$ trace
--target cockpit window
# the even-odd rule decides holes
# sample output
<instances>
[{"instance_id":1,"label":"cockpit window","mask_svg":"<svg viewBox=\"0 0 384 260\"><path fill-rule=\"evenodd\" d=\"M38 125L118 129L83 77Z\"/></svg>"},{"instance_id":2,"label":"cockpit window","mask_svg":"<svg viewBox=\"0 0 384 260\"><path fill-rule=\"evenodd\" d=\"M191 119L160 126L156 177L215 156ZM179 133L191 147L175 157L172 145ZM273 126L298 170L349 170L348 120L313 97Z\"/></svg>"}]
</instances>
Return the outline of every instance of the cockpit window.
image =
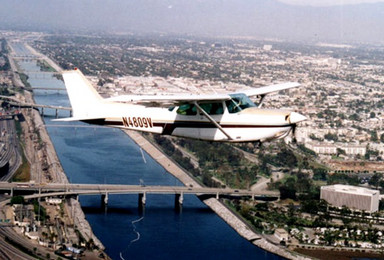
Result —
<instances>
[{"instance_id":1,"label":"cockpit window","mask_svg":"<svg viewBox=\"0 0 384 260\"><path fill-rule=\"evenodd\" d=\"M182 104L184 105L180 105L176 112L178 113L176 114L185 115L195 115L197 114L197 110L195 106L196 105L190 104Z\"/></svg>"},{"instance_id":2,"label":"cockpit window","mask_svg":"<svg viewBox=\"0 0 384 260\"><path fill-rule=\"evenodd\" d=\"M228 109L229 113L236 113L241 111L244 109L251 107L256 107L256 105L244 94L230 94L230 95L232 99L225 102Z\"/></svg>"}]
</instances>

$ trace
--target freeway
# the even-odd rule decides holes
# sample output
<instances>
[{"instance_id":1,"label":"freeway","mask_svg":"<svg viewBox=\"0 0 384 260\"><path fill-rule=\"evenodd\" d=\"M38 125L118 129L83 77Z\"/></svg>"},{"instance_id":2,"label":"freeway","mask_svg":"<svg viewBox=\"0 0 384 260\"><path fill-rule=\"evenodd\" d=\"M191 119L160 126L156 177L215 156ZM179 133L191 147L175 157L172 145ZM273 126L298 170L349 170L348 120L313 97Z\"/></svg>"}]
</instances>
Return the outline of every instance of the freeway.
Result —
<instances>
[{"instance_id":1,"label":"freeway","mask_svg":"<svg viewBox=\"0 0 384 260\"><path fill-rule=\"evenodd\" d=\"M1 225L0 232L0 259L36 259L36 257L33 257L24 253L18 249L14 247L8 242L4 239L6 238L32 251L33 248L36 248L36 253L41 255L44 253L48 253L53 254L53 251L43 250L37 247L37 245L31 242L24 237L22 237L15 232L12 227L8 226Z\"/></svg>"},{"instance_id":2,"label":"freeway","mask_svg":"<svg viewBox=\"0 0 384 260\"><path fill-rule=\"evenodd\" d=\"M0 181L8 181L16 171L19 166L20 166L21 162L21 156L19 152L18 143L15 126L14 120L8 119L0 119L0 168L6 166L4 165L9 164L8 173L0 177Z\"/></svg>"},{"instance_id":3,"label":"freeway","mask_svg":"<svg viewBox=\"0 0 384 260\"><path fill-rule=\"evenodd\" d=\"M268 195L249 190L222 188L212 188L187 186L154 186L132 185L108 184L83 184L49 183L45 183L39 184L27 182L25 183L16 183L0 182L0 190L13 191L20 190L24 191L39 192L40 195L34 197L44 197L49 195L42 193L50 193L54 192L55 195L82 195L107 194L136 194L140 193L153 194L185 194L208 195L213 195L217 197L222 195L239 196L248 196L252 197L259 196L279 196L279 194L268 194Z\"/></svg>"}]
</instances>

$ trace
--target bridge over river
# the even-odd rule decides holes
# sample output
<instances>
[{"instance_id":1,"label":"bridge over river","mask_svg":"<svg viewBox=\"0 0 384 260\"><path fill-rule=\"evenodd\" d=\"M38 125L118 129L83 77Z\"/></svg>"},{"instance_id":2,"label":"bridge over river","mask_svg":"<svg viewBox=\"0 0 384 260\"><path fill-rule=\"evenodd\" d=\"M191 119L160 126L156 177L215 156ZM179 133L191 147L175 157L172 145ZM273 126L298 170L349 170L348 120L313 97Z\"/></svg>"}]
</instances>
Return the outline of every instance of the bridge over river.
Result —
<instances>
[{"instance_id":1,"label":"bridge over river","mask_svg":"<svg viewBox=\"0 0 384 260\"><path fill-rule=\"evenodd\" d=\"M56 119L58 116L58 110L65 110L70 112L70 117L72 114L72 108L68 107L59 106L43 105L25 102L23 102L11 96L6 96L0 95L0 100L7 100L8 104L9 104L16 107L23 108L41 109L41 115L44 116L44 109L53 109L56 111L55 113Z\"/></svg>"},{"instance_id":2,"label":"bridge over river","mask_svg":"<svg viewBox=\"0 0 384 260\"><path fill-rule=\"evenodd\" d=\"M16 192L28 193L29 195L25 196L26 199L48 197L67 196L90 195L101 195L103 204L108 204L108 194L139 194L139 206L146 205L146 194L172 194L176 195L175 202L179 202L180 206L183 202L183 194L193 194L199 196L209 196L216 197L217 199L223 196L229 196L233 198L251 197L253 199L279 199L279 193L271 193L267 195L253 191L240 189L220 188L216 188L185 186L155 186L133 185L107 184L81 184L59 183L43 183L39 184L27 182L23 183L18 182L16 183L0 182L0 190L7 191L12 195Z\"/></svg>"}]
</instances>

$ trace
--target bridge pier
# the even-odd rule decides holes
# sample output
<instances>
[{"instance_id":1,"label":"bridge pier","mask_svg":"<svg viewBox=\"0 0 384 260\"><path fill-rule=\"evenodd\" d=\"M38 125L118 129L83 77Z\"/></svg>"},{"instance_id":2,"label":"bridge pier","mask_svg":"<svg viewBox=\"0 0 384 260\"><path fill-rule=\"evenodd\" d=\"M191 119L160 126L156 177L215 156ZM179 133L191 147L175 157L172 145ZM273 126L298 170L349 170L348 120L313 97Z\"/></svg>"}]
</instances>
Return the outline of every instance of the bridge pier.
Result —
<instances>
[{"instance_id":1,"label":"bridge pier","mask_svg":"<svg viewBox=\"0 0 384 260\"><path fill-rule=\"evenodd\" d=\"M42 107L41 110L41 116L44 117L44 107Z\"/></svg>"},{"instance_id":2,"label":"bridge pier","mask_svg":"<svg viewBox=\"0 0 384 260\"><path fill-rule=\"evenodd\" d=\"M138 198L138 202L139 210L143 210L145 208L146 200L146 192L142 193L137 194L139 195Z\"/></svg>"},{"instance_id":3,"label":"bridge pier","mask_svg":"<svg viewBox=\"0 0 384 260\"><path fill-rule=\"evenodd\" d=\"M102 207L106 207L108 204L108 193L104 193L106 194L102 194L101 197L101 203Z\"/></svg>"},{"instance_id":4,"label":"bridge pier","mask_svg":"<svg viewBox=\"0 0 384 260\"><path fill-rule=\"evenodd\" d=\"M182 192L179 194L175 194L175 210L181 211L182 210L183 200L183 194Z\"/></svg>"},{"instance_id":5,"label":"bridge pier","mask_svg":"<svg viewBox=\"0 0 384 260\"><path fill-rule=\"evenodd\" d=\"M14 191L13 186L10 191L10 196L13 197Z\"/></svg>"},{"instance_id":6,"label":"bridge pier","mask_svg":"<svg viewBox=\"0 0 384 260\"><path fill-rule=\"evenodd\" d=\"M55 109L55 118L58 118L58 109Z\"/></svg>"},{"instance_id":7,"label":"bridge pier","mask_svg":"<svg viewBox=\"0 0 384 260\"><path fill-rule=\"evenodd\" d=\"M219 197L219 192L217 192L216 194L216 198L218 201Z\"/></svg>"}]
</instances>

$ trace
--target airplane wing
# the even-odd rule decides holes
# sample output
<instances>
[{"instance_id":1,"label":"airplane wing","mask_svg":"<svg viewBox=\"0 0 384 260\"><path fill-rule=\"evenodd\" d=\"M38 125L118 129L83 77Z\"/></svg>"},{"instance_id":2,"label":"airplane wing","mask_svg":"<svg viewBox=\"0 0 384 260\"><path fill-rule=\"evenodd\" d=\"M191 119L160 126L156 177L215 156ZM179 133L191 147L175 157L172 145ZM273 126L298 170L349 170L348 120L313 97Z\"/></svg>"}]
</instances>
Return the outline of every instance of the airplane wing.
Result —
<instances>
[{"instance_id":1,"label":"airplane wing","mask_svg":"<svg viewBox=\"0 0 384 260\"><path fill-rule=\"evenodd\" d=\"M264 95L268 94L272 92L276 92L282 90L293 88L300 86L300 84L296 82L287 82L289 83L284 83L267 86L256 88L248 89L237 92L239 93L243 93L248 96Z\"/></svg>"},{"instance_id":2,"label":"airplane wing","mask_svg":"<svg viewBox=\"0 0 384 260\"><path fill-rule=\"evenodd\" d=\"M107 97L106 101L135 103L139 104L148 105L152 104L155 105L161 105L159 104L168 105L173 104L175 105L183 103L192 103L196 101L211 101L230 100L232 94L244 94L247 96L254 96L258 95L263 96L272 92L276 92L282 90L298 87L301 84L293 82L288 82L290 83L285 83L267 86L242 90L236 92L225 94L211 94L207 95L205 94L201 95L191 94L160 95L124 95L108 98Z\"/></svg>"},{"instance_id":3,"label":"airplane wing","mask_svg":"<svg viewBox=\"0 0 384 260\"><path fill-rule=\"evenodd\" d=\"M211 101L230 100L231 98L229 94L200 95L192 94L176 94L174 95L123 95L115 97L104 99L107 101L120 102L124 102L140 104L148 106L152 105L157 106L177 105L185 103L192 103L196 101Z\"/></svg>"}]
</instances>

